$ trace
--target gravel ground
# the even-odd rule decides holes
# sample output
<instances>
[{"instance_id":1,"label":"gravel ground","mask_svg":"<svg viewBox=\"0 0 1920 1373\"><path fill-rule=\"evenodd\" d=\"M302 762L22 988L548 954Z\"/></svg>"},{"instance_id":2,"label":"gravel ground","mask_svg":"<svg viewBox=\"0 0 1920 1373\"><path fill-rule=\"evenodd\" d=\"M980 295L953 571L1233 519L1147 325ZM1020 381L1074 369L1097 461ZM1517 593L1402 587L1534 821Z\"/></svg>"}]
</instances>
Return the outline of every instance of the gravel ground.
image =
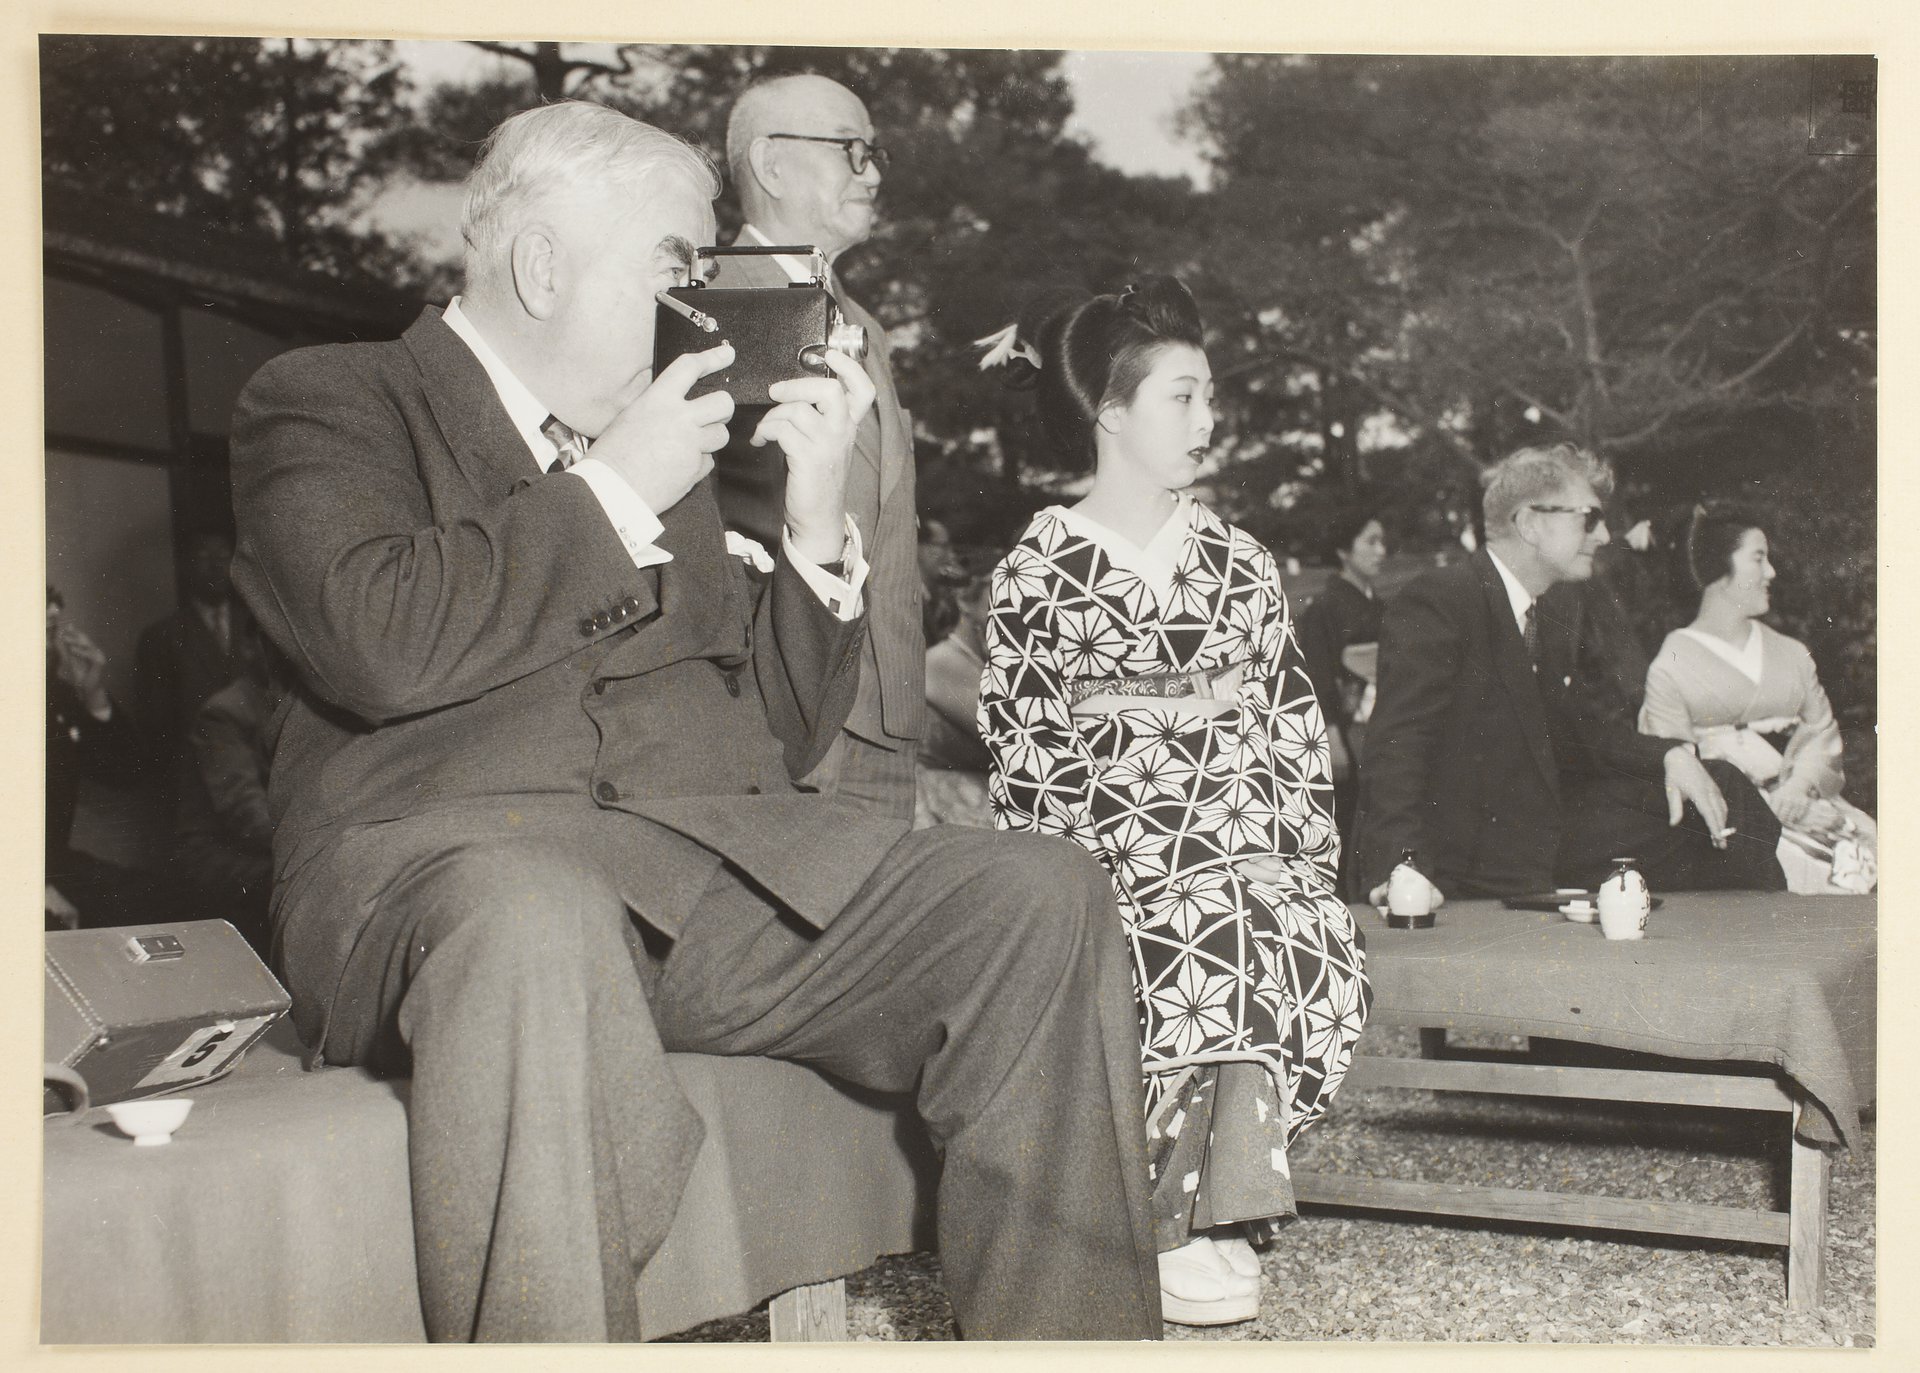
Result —
<instances>
[{"instance_id":1,"label":"gravel ground","mask_svg":"<svg viewBox=\"0 0 1920 1373\"><path fill-rule=\"evenodd\" d=\"M1457 1341L1786 1346L1871 1346L1875 1330L1875 1121L1869 1116L1854 1151L1837 1157L1833 1166L1825 1308L1808 1314L1787 1311L1784 1253L1771 1247L1590 1232L1574 1237L1531 1226L1419 1222L1358 1211L1309 1210L1263 1255L1264 1297L1257 1322L1204 1330L1168 1325L1172 1340ZM1784 1204L1786 1179L1783 1118L1752 1113L1515 1100L1381 1089L1343 1093L1329 1117L1295 1147L1294 1164L1303 1169L1767 1208ZM850 1336L856 1340L951 1340L956 1335L934 1255L890 1256L848 1280ZM682 1334L689 1341L765 1341L765 1308ZM1369 1036L1369 1053L1413 1054L1412 1035Z\"/></svg>"}]
</instances>

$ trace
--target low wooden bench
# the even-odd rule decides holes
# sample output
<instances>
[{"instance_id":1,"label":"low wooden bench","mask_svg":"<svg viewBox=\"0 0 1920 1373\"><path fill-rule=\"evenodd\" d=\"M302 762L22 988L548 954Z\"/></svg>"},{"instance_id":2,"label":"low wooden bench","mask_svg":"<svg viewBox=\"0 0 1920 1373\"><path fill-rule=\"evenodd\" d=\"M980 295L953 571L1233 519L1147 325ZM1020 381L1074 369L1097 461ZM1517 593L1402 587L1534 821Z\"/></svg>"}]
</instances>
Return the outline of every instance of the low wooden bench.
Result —
<instances>
[{"instance_id":1,"label":"low wooden bench","mask_svg":"<svg viewBox=\"0 0 1920 1373\"><path fill-rule=\"evenodd\" d=\"M1679 893L1667 898L1642 942L1607 942L1595 927L1484 901L1446 905L1431 931L1386 930L1369 909L1355 908L1367 938L1367 965L1375 996L1372 1025L1419 1029L1425 1056L1411 1060L1363 1055L1354 1061L1348 1086L1715 1107L1772 1113L1790 1125L1778 1133L1791 1158L1786 1208L1759 1210L1354 1175L1294 1174L1295 1193L1303 1203L1720 1239L1786 1247L1788 1307L1805 1310L1821 1305L1830 1151L1847 1146L1862 1108L1874 1100L1877 945L1873 897L1795 897L1785 893ZM1528 1061L1502 1061L1499 1054L1461 1054L1444 1045L1447 1030L1530 1037L1537 1046Z\"/></svg>"},{"instance_id":2,"label":"low wooden bench","mask_svg":"<svg viewBox=\"0 0 1920 1373\"><path fill-rule=\"evenodd\" d=\"M217 1342L403 1342L424 1340L415 1266L406 1142L406 1085L345 1067L304 1074L284 1024L227 1079L195 1090L193 1114L167 1147L137 1149L96 1110L71 1123L51 1117L43 1129L45 1184L41 1339L50 1344ZM846 1338L843 1277L884 1254L930 1248L937 1161L909 1102L849 1090L801 1066L769 1060L670 1055L673 1068L708 1132L668 1238L637 1280L643 1335L654 1340L774 1299L769 1313L772 1338Z\"/></svg>"}]
</instances>

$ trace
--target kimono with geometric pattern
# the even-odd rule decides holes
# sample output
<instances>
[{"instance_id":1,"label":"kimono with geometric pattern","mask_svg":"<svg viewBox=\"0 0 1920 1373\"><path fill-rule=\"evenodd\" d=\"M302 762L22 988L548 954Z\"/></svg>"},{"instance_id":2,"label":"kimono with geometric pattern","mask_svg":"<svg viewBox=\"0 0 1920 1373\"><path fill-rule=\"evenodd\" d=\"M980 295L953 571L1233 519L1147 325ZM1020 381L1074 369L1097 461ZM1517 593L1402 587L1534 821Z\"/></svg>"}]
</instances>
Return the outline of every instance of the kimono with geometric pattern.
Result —
<instances>
[{"instance_id":1,"label":"kimono with geometric pattern","mask_svg":"<svg viewBox=\"0 0 1920 1373\"><path fill-rule=\"evenodd\" d=\"M1070 837L1108 868L1131 949L1150 1113L1176 1069L1241 1061L1263 1063L1272 1074L1280 1149L1323 1112L1347 1069L1370 1003L1360 936L1335 884L1340 844L1331 814L1330 761L1325 729L1272 558L1257 542L1183 495L1167 525L1144 551L1073 511L1043 509L995 572L979 721L995 762L988 786L998 827ZM1239 666L1230 709L1210 717L1185 708L1166 683L1210 679ZM1250 880L1235 865L1255 856L1279 856L1285 869L1277 881ZM1073 702L1092 691L1107 705L1076 715Z\"/></svg>"}]
</instances>

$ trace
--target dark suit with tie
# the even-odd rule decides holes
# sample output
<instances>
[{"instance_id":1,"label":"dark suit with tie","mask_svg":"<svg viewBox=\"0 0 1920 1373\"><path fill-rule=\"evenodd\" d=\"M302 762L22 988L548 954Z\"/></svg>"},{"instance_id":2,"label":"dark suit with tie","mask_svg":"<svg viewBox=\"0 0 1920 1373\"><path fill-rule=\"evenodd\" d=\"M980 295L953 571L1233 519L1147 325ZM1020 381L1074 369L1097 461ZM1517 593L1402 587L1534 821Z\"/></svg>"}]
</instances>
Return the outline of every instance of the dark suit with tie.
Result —
<instances>
[{"instance_id":1,"label":"dark suit with tie","mask_svg":"<svg viewBox=\"0 0 1920 1373\"><path fill-rule=\"evenodd\" d=\"M901 407L890 369L885 330L830 278L841 312L864 329L869 345L863 365L877 392L874 406L857 431L847 496L848 508L860 528L870 568L866 589L870 628L854 702L846 726L852 758L833 758L817 781L827 790L865 794L906 824L914 812L913 754L925 726L925 645L921 624L922 584L918 568L915 478L910 414ZM770 545L783 523L785 457L776 443L754 448L747 443L758 414L737 417L728 446L716 456L717 496L727 525ZM714 287L781 288L790 283L784 268L769 255L718 258ZM849 765L866 773L862 785L845 788L835 785Z\"/></svg>"},{"instance_id":2,"label":"dark suit with tie","mask_svg":"<svg viewBox=\"0 0 1920 1373\"><path fill-rule=\"evenodd\" d=\"M1737 770L1714 762L1707 767L1726 797L1736 836L1726 852L1715 849L1691 807L1679 827L1668 827L1663 758L1676 742L1637 734L1635 720L1645 663L1637 676L1618 661L1628 645L1590 610L1590 583L1562 583L1535 601L1541 647L1535 668L1498 569L1484 548L1466 560L1418 577L1387 602L1382 625L1377 694L1362 766L1355 895L1363 896L1384 880L1405 849L1415 850L1419 866L1449 897L1540 892L1560 883L1592 887L1603 878L1614 855L1634 856L1654 889L1777 886L1780 873L1771 856L1779 831L1765 803Z\"/></svg>"},{"instance_id":3,"label":"dark suit with tie","mask_svg":"<svg viewBox=\"0 0 1920 1373\"><path fill-rule=\"evenodd\" d=\"M1157 1330L1129 978L1104 879L1060 844L984 852L992 837L930 831L908 837L858 805L794 788L838 732L853 693L865 624L836 620L783 555L762 575L727 550L709 482L663 514L666 564L637 569L584 480L541 473L474 354L430 309L398 342L302 350L269 363L242 394L234 429L235 585L301 676L274 753L275 938L301 1030L327 1059L411 1070L410 1142L422 1303L434 1338L595 1339L636 1334L633 1276L665 1235L702 1130L661 1059L665 1048L792 1057L880 1090L912 1091L944 1156L940 1240L957 1315L970 1336L1148 1335Z\"/></svg>"}]
</instances>

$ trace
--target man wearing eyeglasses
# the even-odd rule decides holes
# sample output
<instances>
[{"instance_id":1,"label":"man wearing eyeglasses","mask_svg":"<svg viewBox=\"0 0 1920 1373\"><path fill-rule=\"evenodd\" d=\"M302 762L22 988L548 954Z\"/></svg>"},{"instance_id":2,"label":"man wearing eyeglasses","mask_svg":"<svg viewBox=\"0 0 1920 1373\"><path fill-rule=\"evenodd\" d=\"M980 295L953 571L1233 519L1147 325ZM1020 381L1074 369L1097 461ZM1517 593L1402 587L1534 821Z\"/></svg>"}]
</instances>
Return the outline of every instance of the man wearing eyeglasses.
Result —
<instances>
[{"instance_id":1,"label":"man wearing eyeglasses","mask_svg":"<svg viewBox=\"0 0 1920 1373\"><path fill-rule=\"evenodd\" d=\"M1519 449L1483 475L1486 545L1466 560L1418 577L1387 604L1383 617L1376 702L1367 743L1358 826L1360 893L1383 905L1387 875L1410 848L1435 895L1494 896L1543 892L1557 885L1596 887L1616 855L1633 855L1654 890L1784 887L1776 860L1777 822L1750 783L1730 765L1702 762L1690 743L1640 735L1635 721L1646 670L1644 653L1601 596L1587 594L1596 552L1610 540L1603 507L1614 480L1605 462L1570 444Z\"/></svg>"},{"instance_id":2,"label":"man wearing eyeglasses","mask_svg":"<svg viewBox=\"0 0 1920 1373\"><path fill-rule=\"evenodd\" d=\"M910 415L900 405L889 366L885 332L832 275L829 284L842 313L864 329L869 343L864 365L876 391L875 405L857 430L846 503L862 534L870 569L867 590L870 624L855 704L835 748L804 782L895 816L904 831L914 810L914 755L925 717L925 647L921 626L922 583L917 571L915 489ZM727 138L728 168L746 221L736 242L744 246L812 245L831 263L868 238L873 228L876 196L888 162L862 100L846 87L818 75L791 75L759 82L740 95L730 115ZM729 526L765 544L780 530L785 464L777 445L748 446L751 421L743 416L725 450L715 455L721 511ZM779 287L809 275L806 259L784 256L720 258L714 286Z\"/></svg>"}]
</instances>

